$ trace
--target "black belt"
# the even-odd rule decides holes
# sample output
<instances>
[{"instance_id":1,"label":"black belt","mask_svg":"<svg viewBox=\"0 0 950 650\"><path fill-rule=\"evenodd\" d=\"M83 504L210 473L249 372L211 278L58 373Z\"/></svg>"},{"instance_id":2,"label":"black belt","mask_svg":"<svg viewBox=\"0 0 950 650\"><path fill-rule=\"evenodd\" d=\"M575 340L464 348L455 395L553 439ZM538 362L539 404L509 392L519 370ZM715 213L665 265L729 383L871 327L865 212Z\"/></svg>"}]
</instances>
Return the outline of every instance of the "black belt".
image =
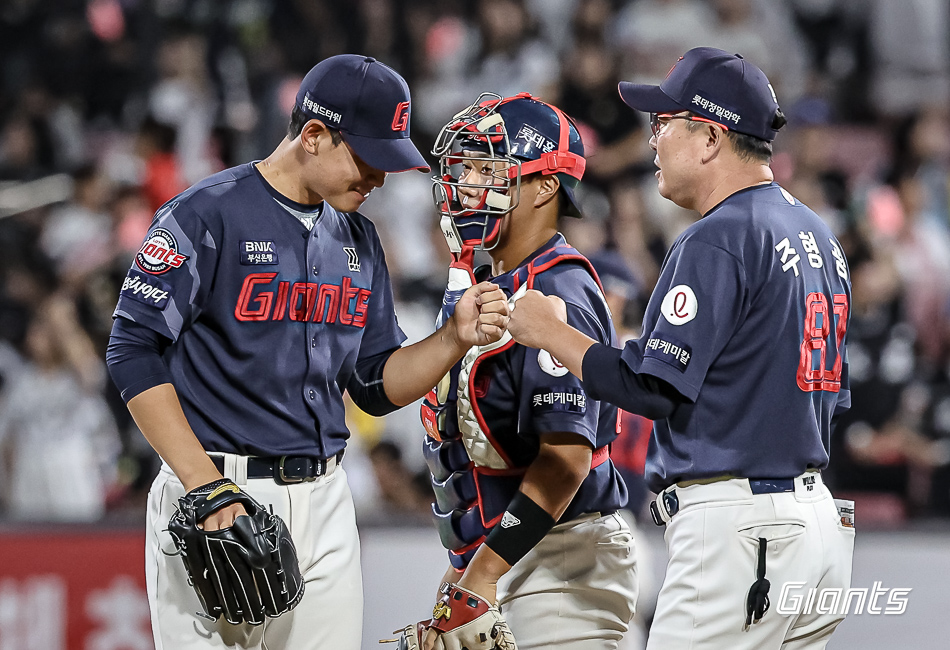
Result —
<instances>
[{"instance_id":1,"label":"black belt","mask_svg":"<svg viewBox=\"0 0 950 650\"><path fill-rule=\"evenodd\" d=\"M794 492L795 488L794 479L748 479L751 491L753 495ZM674 489L662 494L664 506L670 517L674 516L679 511L679 502ZM651 517L656 525L661 526L665 525L658 508L656 500L650 502Z\"/></svg>"},{"instance_id":2,"label":"black belt","mask_svg":"<svg viewBox=\"0 0 950 650\"><path fill-rule=\"evenodd\" d=\"M279 484L291 484L312 481L326 474L329 464L327 459L323 459L304 456L290 456L256 457L247 457L247 479L271 478ZM217 468L223 475L225 462L224 456L209 456ZM337 463L342 459L343 451L335 457Z\"/></svg>"}]
</instances>

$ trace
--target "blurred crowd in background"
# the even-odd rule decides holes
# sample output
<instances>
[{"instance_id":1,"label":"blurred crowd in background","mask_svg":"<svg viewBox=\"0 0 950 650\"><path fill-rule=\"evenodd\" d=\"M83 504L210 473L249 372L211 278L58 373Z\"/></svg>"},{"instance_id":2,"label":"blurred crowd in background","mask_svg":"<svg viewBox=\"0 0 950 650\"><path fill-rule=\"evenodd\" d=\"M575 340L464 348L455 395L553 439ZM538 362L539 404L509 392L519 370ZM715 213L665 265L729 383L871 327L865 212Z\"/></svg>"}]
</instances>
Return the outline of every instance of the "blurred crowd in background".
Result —
<instances>
[{"instance_id":1,"label":"blurred crowd in background","mask_svg":"<svg viewBox=\"0 0 950 650\"><path fill-rule=\"evenodd\" d=\"M775 179L826 219L846 247L854 286L849 346L853 409L837 424L828 479L839 496L856 496L864 524L892 525L950 515L950 3L943 0L249 0L4 0L0 16L0 519L55 521L141 518L146 491L160 463L132 421L105 369L104 354L120 285L158 206L207 174L267 155L284 136L298 84L309 68L330 54L353 52L374 56L404 74L413 92L412 135L421 151L428 152L441 125L485 90L508 96L524 90L561 107L580 124L589 160L579 195L586 218L562 224L569 242L593 259L603 280L621 338L637 337L642 312L669 244L696 217L658 196L646 120L622 104L615 90L618 79L658 83L683 51L707 44L740 53L768 73L789 123L775 142ZM412 340L430 333L446 279L448 253L437 226L428 174L392 174L362 209L381 230L395 286L400 323ZM425 521L430 497L420 451L419 410L411 406L382 420L352 410L347 468L362 521ZM647 493L639 479L650 429L648 422L627 416L612 457L630 479L632 511L640 512ZM782 422L762 435L781 436Z\"/></svg>"}]
</instances>

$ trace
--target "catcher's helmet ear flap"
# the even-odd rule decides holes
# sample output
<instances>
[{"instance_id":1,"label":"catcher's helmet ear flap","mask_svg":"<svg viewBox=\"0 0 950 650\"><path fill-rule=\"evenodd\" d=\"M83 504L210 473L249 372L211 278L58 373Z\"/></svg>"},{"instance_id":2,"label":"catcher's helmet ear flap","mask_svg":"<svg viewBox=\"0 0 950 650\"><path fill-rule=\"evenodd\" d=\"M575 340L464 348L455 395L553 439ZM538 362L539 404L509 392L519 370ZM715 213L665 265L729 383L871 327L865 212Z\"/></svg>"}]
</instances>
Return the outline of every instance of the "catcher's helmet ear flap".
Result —
<instances>
[{"instance_id":1,"label":"catcher's helmet ear flap","mask_svg":"<svg viewBox=\"0 0 950 650\"><path fill-rule=\"evenodd\" d=\"M507 98L485 93L442 128L431 153L440 160L441 172L434 180L433 194L443 218L442 228L453 252L461 244L489 250L497 244L501 218L516 208L520 200L521 179L529 173L556 174L566 199L563 204L568 215L580 217L573 190L582 177L586 166L583 142L575 124L562 111L526 93ZM470 173L476 168L482 171L477 174Z\"/></svg>"}]
</instances>

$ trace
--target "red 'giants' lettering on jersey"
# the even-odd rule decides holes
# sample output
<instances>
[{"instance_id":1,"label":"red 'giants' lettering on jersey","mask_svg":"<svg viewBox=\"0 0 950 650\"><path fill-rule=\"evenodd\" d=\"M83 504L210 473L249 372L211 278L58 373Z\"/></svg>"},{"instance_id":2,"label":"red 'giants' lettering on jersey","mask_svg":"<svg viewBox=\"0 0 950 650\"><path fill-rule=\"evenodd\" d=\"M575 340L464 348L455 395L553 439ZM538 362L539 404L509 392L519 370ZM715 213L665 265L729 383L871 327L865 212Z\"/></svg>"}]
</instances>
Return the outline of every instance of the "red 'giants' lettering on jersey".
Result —
<instances>
[{"instance_id":1,"label":"red 'giants' lettering on jersey","mask_svg":"<svg viewBox=\"0 0 950 650\"><path fill-rule=\"evenodd\" d=\"M286 317L291 321L336 323L361 328L365 325L371 290L352 286L351 277L344 277L340 285L281 281L277 282L276 291L273 284L278 273L254 273L245 277L234 312L235 318L240 321L280 321Z\"/></svg>"}]
</instances>

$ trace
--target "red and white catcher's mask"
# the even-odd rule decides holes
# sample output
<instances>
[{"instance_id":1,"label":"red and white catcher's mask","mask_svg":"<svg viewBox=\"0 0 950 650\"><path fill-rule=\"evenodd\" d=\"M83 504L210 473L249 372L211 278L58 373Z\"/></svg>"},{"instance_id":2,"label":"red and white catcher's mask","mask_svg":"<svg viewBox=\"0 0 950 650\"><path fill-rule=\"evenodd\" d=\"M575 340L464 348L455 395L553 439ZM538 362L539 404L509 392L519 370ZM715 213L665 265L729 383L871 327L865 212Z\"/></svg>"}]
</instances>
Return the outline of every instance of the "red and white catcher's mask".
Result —
<instances>
[{"instance_id":1,"label":"red and white catcher's mask","mask_svg":"<svg viewBox=\"0 0 950 650\"><path fill-rule=\"evenodd\" d=\"M441 215L441 228L451 251L458 254L464 246L488 250L497 246L501 219L519 205L522 177L532 173L557 174L566 199L565 204L568 215L581 217L573 191L582 177L586 166L583 142L573 121L559 109L525 93L506 98L484 92L473 104L459 113L441 129L431 153L440 161L439 175L433 179L433 196Z\"/></svg>"}]
</instances>

